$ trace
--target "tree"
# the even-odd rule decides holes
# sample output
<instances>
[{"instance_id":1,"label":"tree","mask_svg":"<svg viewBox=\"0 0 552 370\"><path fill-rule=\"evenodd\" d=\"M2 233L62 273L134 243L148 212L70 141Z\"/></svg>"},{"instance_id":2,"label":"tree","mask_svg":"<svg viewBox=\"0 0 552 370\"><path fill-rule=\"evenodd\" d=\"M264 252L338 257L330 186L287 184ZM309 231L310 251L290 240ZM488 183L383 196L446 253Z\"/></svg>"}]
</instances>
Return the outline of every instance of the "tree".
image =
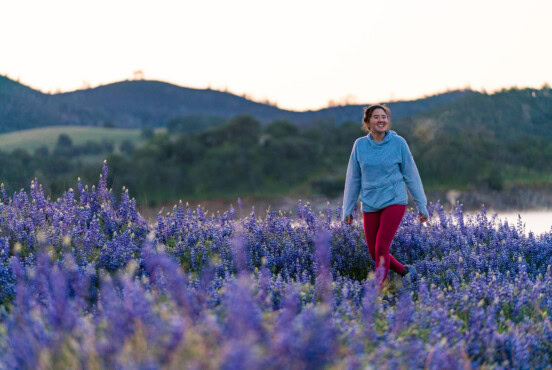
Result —
<instances>
[{"instance_id":1,"label":"tree","mask_svg":"<svg viewBox=\"0 0 552 370\"><path fill-rule=\"evenodd\" d=\"M142 128L141 136L145 139L148 140L152 139L155 135L153 128L149 126L147 126Z\"/></svg>"},{"instance_id":2,"label":"tree","mask_svg":"<svg viewBox=\"0 0 552 370\"><path fill-rule=\"evenodd\" d=\"M133 142L127 139L126 139L122 141L120 145L120 151L128 155L131 155L135 150L135 146Z\"/></svg>"},{"instance_id":3,"label":"tree","mask_svg":"<svg viewBox=\"0 0 552 370\"><path fill-rule=\"evenodd\" d=\"M490 189L497 191L502 191L504 187L504 179L501 173L497 168L495 165L491 170L487 179L487 183Z\"/></svg>"},{"instance_id":4,"label":"tree","mask_svg":"<svg viewBox=\"0 0 552 370\"><path fill-rule=\"evenodd\" d=\"M100 144L102 148L103 151L106 152L112 153L114 150L114 143L104 138L101 142Z\"/></svg>"},{"instance_id":5,"label":"tree","mask_svg":"<svg viewBox=\"0 0 552 370\"><path fill-rule=\"evenodd\" d=\"M58 136L58 140L56 146L59 148L71 148L72 146L72 141L69 135L64 133L63 133Z\"/></svg>"},{"instance_id":6,"label":"tree","mask_svg":"<svg viewBox=\"0 0 552 370\"><path fill-rule=\"evenodd\" d=\"M47 147L43 145L36 149L35 149L34 153L35 157L47 157L49 153L49 151Z\"/></svg>"},{"instance_id":7,"label":"tree","mask_svg":"<svg viewBox=\"0 0 552 370\"><path fill-rule=\"evenodd\" d=\"M242 145L253 145L258 144L261 131L261 127L260 122L250 115L238 115L229 121L227 125L224 128L226 138L231 142L238 143Z\"/></svg>"},{"instance_id":8,"label":"tree","mask_svg":"<svg viewBox=\"0 0 552 370\"><path fill-rule=\"evenodd\" d=\"M298 126L294 124L287 120L278 120L271 123L265 127L264 131L272 137L277 138L281 138L285 137L294 136L298 134L299 130Z\"/></svg>"},{"instance_id":9,"label":"tree","mask_svg":"<svg viewBox=\"0 0 552 370\"><path fill-rule=\"evenodd\" d=\"M189 115L187 116L177 116L170 119L167 123L167 131L172 134L177 133L192 133L204 131L210 128L217 127L224 123L224 119L219 117L199 115Z\"/></svg>"}]
</instances>

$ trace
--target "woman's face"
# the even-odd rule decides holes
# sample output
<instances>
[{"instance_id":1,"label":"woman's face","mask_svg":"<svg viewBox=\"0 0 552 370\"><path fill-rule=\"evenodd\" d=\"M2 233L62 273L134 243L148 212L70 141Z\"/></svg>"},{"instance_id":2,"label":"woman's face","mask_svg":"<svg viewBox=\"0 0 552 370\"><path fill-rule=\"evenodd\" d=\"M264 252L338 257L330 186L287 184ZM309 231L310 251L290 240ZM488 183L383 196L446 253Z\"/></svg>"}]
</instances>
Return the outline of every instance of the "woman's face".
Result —
<instances>
[{"instance_id":1,"label":"woman's face","mask_svg":"<svg viewBox=\"0 0 552 370\"><path fill-rule=\"evenodd\" d=\"M380 108L376 108L373 112L369 120L369 127L372 133L385 133L389 126L389 119L385 111Z\"/></svg>"}]
</instances>

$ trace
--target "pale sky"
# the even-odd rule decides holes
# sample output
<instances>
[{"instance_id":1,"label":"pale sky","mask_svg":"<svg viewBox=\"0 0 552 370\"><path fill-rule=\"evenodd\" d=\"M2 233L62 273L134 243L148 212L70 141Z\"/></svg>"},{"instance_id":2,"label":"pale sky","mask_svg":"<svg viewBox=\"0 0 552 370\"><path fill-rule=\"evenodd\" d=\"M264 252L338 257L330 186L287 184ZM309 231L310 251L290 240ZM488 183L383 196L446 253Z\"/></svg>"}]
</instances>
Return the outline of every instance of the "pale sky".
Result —
<instances>
[{"instance_id":1,"label":"pale sky","mask_svg":"<svg viewBox=\"0 0 552 370\"><path fill-rule=\"evenodd\" d=\"M491 92L504 87L541 87L545 83L552 84L552 1L466 0L397 0L359 1L263 0L129 1L125 0L61 1L0 0L0 73L44 92L67 91L133 78L133 71L142 70L145 78L166 81L185 87L223 89L258 100L268 99L282 108L295 110L318 109L327 105L329 101L366 103L417 98L451 89L468 87Z\"/></svg>"}]
</instances>

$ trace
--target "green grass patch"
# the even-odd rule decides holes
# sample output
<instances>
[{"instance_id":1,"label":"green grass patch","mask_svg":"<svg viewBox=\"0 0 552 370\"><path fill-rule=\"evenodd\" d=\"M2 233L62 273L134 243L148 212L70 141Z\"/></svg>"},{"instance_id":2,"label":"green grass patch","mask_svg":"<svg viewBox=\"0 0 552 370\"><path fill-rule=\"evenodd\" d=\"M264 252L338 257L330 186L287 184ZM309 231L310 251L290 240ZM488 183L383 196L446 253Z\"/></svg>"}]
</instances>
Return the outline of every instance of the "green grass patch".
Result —
<instances>
[{"instance_id":1,"label":"green grass patch","mask_svg":"<svg viewBox=\"0 0 552 370\"><path fill-rule=\"evenodd\" d=\"M53 127L40 128L13 132L0 135L0 150L6 152L11 152L17 149L21 149L32 152L40 147L45 146L50 150L54 150L60 134L67 134L71 139L73 145L82 145L89 141L98 142L107 141L113 143L117 152L120 144L125 138L129 140L139 147L145 144L146 140L142 138L140 129L126 129L95 127L71 126L51 126ZM165 131L165 129L159 129L155 132Z\"/></svg>"}]
</instances>

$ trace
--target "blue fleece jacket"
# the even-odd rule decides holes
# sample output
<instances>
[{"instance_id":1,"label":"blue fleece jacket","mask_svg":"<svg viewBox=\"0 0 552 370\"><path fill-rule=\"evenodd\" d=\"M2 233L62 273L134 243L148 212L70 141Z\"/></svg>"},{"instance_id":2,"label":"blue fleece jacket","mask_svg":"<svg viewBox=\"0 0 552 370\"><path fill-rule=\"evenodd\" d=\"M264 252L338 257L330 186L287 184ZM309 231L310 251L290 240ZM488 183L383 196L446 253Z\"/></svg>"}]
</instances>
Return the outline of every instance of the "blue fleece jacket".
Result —
<instances>
[{"instance_id":1,"label":"blue fleece jacket","mask_svg":"<svg viewBox=\"0 0 552 370\"><path fill-rule=\"evenodd\" d=\"M407 205L407 197L406 184L420 212L429 217L426 206L427 202L422 183L415 163L406 141L393 130L387 130L385 136L381 142L375 142L370 134L360 138L355 141L349 161L346 178L343 202L343 220L352 213L353 208L360 194L363 212L374 212L394 204Z\"/></svg>"}]
</instances>

